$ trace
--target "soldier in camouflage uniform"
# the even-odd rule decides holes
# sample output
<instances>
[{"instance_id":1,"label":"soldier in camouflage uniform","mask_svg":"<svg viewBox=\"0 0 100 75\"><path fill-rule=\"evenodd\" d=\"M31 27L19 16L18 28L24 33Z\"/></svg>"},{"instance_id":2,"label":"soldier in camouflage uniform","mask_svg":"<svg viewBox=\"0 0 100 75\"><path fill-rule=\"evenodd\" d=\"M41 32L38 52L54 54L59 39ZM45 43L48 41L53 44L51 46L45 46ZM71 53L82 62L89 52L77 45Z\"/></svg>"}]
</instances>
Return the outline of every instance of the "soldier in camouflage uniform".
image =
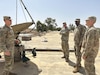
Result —
<instances>
[{"instance_id":1,"label":"soldier in camouflage uniform","mask_svg":"<svg viewBox=\"0 0 100 75\"><path fill-rule=\"evenodd\" d=\"M89 19L86 20L86 26L87 24L88 28L84 36L83 43L82 45L83 49L84 53L83 51L84 66L86 71L86 75L96 75L95 70L95 66L94 65L96 56L97 56L99 48L99 33L95 27L94 28L94 24L96 21L96 17L95 16L91 16L87 18Z\"/></svg>"},{"instance_id":2,"label":"soldier in camouflage uniform","mask_svg":"<svg viewBox=\"0 0 100 75\"><path fill-rule=\"evenodd\" d=\"M69 30L67 26L66 22L63 23L63 27L60 32L60 33L62 36L61 35L62 45L61 43L63 54L65 55L61 58L65 58L66 62L68 62L69 58L69 46L68 42L69 38Z\"/></svg>"},{"instance_id":3,"label":"soldier in camouflage uniform","mask_svg":"<svg viewBox=\"0 0 100 75\"><path fill-rule=\"evenodd\" d=\"M16 75L16 74L11 72L12 68L13 68L14 60L14 33L10 25L11 25L12 22L11 17L7 16L4 16L4 20L5 24L2 29L1 36L0 34L1 38L1 44L0 45L2 46L0 46L3 51L4 51L5 63L4 70L2 75Z\"/></svg>"},{"instance_id":4,"label":"soldier in camouflage uniform","mask_svg":"<svg viewBox=\"0 0 100 75\"><path fill-rule=\"evenodd\" d=\"M74 31L74 45L76 46L74 46L76 58L76 65L73 67L75 67L73 71L73 73L77 73L81 67L81 49L83 38L86 28L86 27L80 24L80 19L76 19L75 22L76 26L77 26Z\"/></svg>"}]
</instances>

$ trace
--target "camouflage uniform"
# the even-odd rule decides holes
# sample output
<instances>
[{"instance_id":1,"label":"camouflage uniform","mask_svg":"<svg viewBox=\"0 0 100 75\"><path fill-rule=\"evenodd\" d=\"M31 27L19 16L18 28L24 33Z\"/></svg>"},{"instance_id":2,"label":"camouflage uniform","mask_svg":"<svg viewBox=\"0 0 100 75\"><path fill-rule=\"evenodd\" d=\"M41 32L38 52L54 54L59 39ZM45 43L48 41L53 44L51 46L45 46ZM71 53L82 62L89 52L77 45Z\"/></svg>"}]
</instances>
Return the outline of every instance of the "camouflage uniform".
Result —
<instances>
[{"instance_id":1,"label":"camouflage uniform","mask_svg":"<svg viewBox=\"0 0 100 75\"><path fill-rule=\"evenodd\" d=\"M5 60L4 73L7 72L5 73L7 74L2 74L5 75L10 75L8 74L7 73L8 72L10 72L13 66L14 62L14 33L11 27L9 27L5 25L2 30L1 37L1 46L0 46L3 50L4 51L8 51L6 50L10 51L11 55L9 56L5 55Z\"/></svg>"},{"instance_id":2,"label":"camouflage uniform","mask_svg":"<svg viewBox=\"0 0 100 75\"><path fill-rule=\"evenodd\" d=\"M77 60L76 62L76 66L78 69L81 65L81 49L83 38L86 28L86 27L82 25L79 25L75 28L74 33L74 43L75 47L74 45L75 50L76 60Z\"/></svg>"},{"instance_id":3,"label":"camouflage uniform","mask_svg":"<svg viewBox=\"0 0 100 75\"><path fill-rule=\"evenodd\" d=\"M85 60L84 64L85 66L86 74L89 75L96 75L95 72L95 65L94 67L95 59L96 58L99 48L99 34L96 28L94 27L90 27L86 32L83 40L83 44L82 45L84 49L84 54L82 55L86 57Z\"/></svg>"},{"instance_id":4,"label":"camouflage uniform","mask_svg":"<svg viewBox=\"0 0 100 75\"><path fill-rule=\"evenodd\" d=\"M64 56L67 60L69 57L69 46L68 42L69 38L69 29L66 27L67 28L63 27L61 31L60 30L60 34L63 36L61 36L62 44L61 43L62 47L62 50L64 54Z\"/></svg>"}]
</instances>

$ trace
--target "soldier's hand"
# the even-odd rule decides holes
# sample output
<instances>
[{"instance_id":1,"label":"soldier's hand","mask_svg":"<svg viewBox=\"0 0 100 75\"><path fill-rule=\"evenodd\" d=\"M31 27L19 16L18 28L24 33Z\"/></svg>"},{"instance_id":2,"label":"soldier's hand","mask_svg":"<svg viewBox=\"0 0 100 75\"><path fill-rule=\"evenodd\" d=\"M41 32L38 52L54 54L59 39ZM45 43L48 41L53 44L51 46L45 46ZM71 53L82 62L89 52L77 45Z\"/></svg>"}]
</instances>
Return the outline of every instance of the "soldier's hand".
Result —
<instances>
[{"instance_id":1,"label":"soldier's hand","mask_svg":"<svg viewBox=\"0 0 100 75\"><path fill-rule=\"evenodd\" d=\"M84 54L83 57L84 61L86 58L86 56Z\"/></svg>"},{"instance_id":2,"label":"soldier's hand","mask_svg":"<svg viewBox=\"0 0 100 75\"><path fill-rule=\"evenodd\" d=\"M4 55L9 56L11 55L10 52L11 51L6 51L5 50Z\"/></svg>"}]
</instances>

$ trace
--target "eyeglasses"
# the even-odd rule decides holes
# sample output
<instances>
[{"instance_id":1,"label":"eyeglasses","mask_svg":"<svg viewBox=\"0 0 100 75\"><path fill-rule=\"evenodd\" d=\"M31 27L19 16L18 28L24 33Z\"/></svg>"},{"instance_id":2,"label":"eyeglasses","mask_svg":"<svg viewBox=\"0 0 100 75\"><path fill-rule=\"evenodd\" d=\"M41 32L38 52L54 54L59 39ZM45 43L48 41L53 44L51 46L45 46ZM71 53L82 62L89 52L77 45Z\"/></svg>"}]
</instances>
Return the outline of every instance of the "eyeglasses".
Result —
<instances>
[{"instance_id":1,"label":"eyeglasses","mask_svg":"<svg viewBox=\"0 0 100 75\"><path fill-rule=\"evenodd\" d=\"M8 20L11 21L13 20Z\"/></svg>"}]
</instances>

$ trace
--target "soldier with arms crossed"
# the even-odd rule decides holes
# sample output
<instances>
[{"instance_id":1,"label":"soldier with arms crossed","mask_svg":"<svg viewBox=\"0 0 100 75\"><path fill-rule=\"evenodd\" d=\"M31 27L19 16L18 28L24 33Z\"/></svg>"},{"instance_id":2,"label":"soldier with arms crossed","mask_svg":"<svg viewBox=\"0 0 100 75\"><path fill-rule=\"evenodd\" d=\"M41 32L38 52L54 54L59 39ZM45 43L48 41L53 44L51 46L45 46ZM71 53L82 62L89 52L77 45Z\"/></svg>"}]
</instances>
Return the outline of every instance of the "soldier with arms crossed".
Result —
<instances>
[{"instance_id":1,"label":"soldier with arms crossed","mask_svg":"<svg viewBox=\"0 0 100 75\"><path fill-rule=\"evenodd\" d=\"M61 28L60 34L63 36L61 36L62 44L61 42L62 49L64 56L61 58L65 58L66 62L70 61L69 60L69 46L68 42L69 38L69 30L65 21L63 24L62 30Z\"/></svg>"}]
</instances>

